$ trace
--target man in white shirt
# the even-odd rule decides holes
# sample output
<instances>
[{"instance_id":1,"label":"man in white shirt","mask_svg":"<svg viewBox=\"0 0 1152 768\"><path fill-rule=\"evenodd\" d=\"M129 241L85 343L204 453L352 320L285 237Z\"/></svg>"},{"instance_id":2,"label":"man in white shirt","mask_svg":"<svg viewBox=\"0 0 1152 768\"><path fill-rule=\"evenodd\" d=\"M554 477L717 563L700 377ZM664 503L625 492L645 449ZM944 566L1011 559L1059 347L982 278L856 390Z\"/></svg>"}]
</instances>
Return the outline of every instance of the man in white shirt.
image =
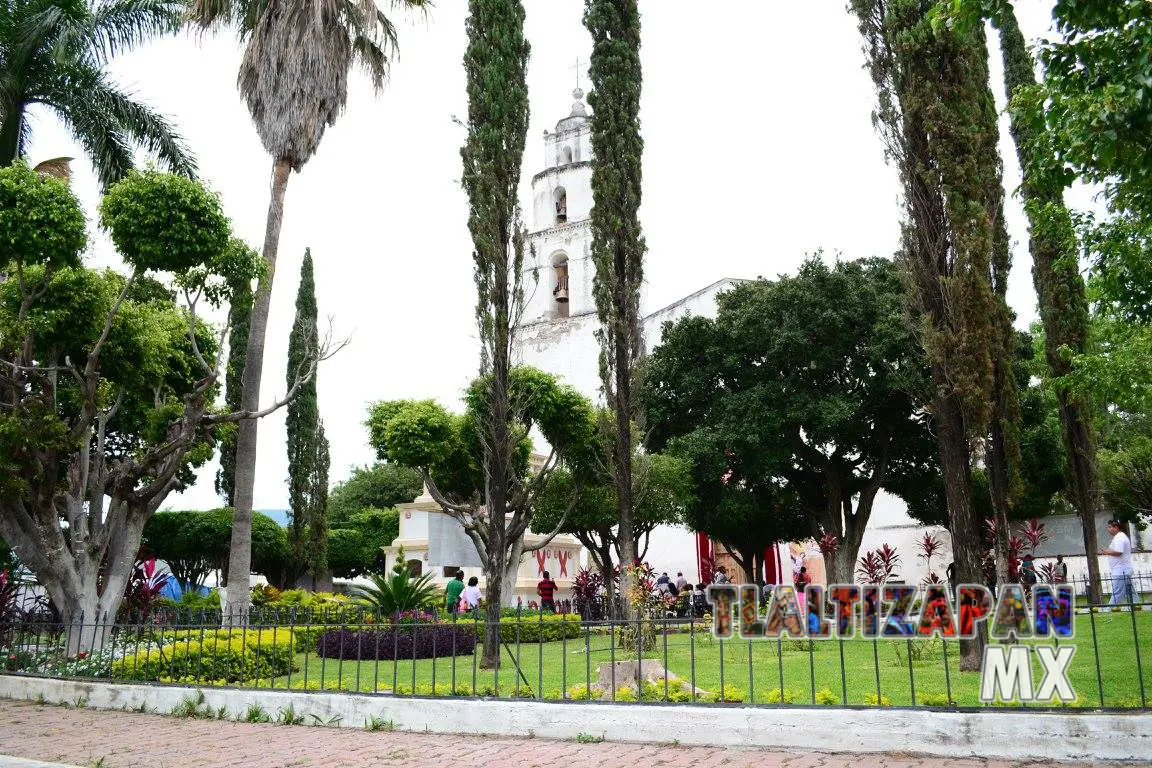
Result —
<instances>
[{"instance_id":1,"label":"man in white shirt","mask_svg":"<svg viewBox=\"0 0 1152 768\"><path fill-rule=\"evenodd\" d=\"M1110 605L1120 605L1131 602L1139 602L1140 598L1135 592L1132 582L1133 571L1130 540L1127 534L1123 531L1121 522L1115 518L1107 522L1107 531L1112 538L1108 548L1101 550L1100 554L1109 557L1112 582Z\"/></svg>"}]
</instances>

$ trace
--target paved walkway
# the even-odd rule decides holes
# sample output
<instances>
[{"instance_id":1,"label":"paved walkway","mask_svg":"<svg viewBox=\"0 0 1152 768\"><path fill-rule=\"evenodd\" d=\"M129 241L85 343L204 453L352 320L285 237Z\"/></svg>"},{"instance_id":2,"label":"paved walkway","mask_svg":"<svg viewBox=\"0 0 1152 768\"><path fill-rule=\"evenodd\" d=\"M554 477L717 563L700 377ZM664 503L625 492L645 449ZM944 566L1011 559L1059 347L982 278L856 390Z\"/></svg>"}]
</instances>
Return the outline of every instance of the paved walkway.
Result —
<instances>
[{"instance_id":1,"label":"paved walkway","mask_svg":"<svg viewBox=\"0 0 1152 768\"><path fill-rule=\"evenodd\" d=\"M489 738L317 727L188 720L153 715L73 709L0 700L0 754L91 768L356 768L363 766L427 766L431 768L460 768L489 765L504 768L938 768L1024 768L1046 764L964 759L917 758L903 755L854 755L800 754L760 750L601 743L585 744L534 739ZM27 764L0 760L0 766Z\"/></svg>"}]
</instances>

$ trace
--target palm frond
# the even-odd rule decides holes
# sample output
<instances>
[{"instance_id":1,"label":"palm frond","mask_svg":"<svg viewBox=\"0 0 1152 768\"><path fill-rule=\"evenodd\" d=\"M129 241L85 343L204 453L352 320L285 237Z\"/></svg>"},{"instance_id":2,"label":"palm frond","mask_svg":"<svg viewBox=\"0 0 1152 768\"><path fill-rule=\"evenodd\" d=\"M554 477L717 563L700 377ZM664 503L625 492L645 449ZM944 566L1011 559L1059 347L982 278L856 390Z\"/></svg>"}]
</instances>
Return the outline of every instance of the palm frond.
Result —
<instances>
[{"instance_id":1,"label":"palm frond","mask_svg":"<svg viewBox=\"0 0 1152 768\"><path fill-rule=\"evenodd\" d=\"M190 0L184 19L204 32L217 31L230 26L235 26L241 40L246 41L251 37L271 0Z\"/></svg>"},{"instance_id":2,"label":"palm frond","mask_svg":"<svg viewBox=\"0 0 1152 768\"><path fill-rule=\"evenodd\" d=\"M386 82L389 70L389 59L385 50L371 37L364 35L357 35L353 41L353 59L370 79L374 90L380 92Z\"/></svg>"},{"instance_id":3,"label":"palm frond","mask_svg":"<svg viewBox=\"0 0 1152 768\"><path fill-rule=\"evenodd\" d=\"M197 164L182 136L177 132L171 121L146 105L134 99L134 95L121 90L102 77L87 95L96 107L107 112L119 125L125 136L152 154L173 173L195 179L197 172Z\"/></svg>"},{"instance_id":4,"label":"palm frond","mask_svg":"<svg viewBox=\"0 0 1152 768\"><path fill-rule=\"evenodd\" d=\"M84 33L84 40L99 61L104 62L139 45L161 36L174 33L180 29L187 3L183 0L102 0L93 7L91 21Z\"/></svg>"},{"instance_id":5,"label":"palm frond","mask_svg":"<svg viewBox=\"0 0 1152 768\"><path fill-rule=\"evenodd\" d=\"M119 123L88 100L69 89L62 89L59 93L50 88L40 98L41 102L56 112L57 116L68 126L73 136L84 149L93 165L101 185L106 188L123 177L133 169L133 154L132 149Z\"/></svg>"},{"instance_id":6,"label":"palm frond","mask_svg":"<svg viewBox=\"0 0 1152 768\"><path fill-rule=\"evenodd\" d=\"M24 12L13 18L12 28L5 37L9 48L4 57L4 68L10 76L22 75L41 52L56 45L62 29L77 28L85 23L86 13L82 12L83 6L64 6L51 2L43 2L24 8Z\"/></svg>"},{"instance_id":7,"label":"palm frond","mask_svg":"<svg viewBox=\"0 0 1152 768\"><path fill-rule=\"evenodd\" d=\"M61 72L41 100L56 111L71 127L76 137L89 153L101 182L105 187L123 177L134 167L132 145L136 143L155 156L173 172L195 178L196 164L182 139L168 120L111 83L103 72L94 66L75 65Z\"/></svg>"}]
</instances>

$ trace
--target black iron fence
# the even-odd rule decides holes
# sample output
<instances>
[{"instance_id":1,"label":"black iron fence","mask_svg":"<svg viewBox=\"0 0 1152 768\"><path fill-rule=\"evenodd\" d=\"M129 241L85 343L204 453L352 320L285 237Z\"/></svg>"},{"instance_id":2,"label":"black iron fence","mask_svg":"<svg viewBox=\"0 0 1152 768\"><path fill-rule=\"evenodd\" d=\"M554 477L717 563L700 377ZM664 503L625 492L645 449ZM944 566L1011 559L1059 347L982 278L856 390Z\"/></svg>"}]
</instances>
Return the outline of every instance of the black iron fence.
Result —
<instances>
[{"instance_id":1,"label":"black iron fence","mask_svg":"<svg viewBox=\"0 0 1152 768\"><path fill-rule=\"evenodd\" d=\"M206 611L170 611L118 621L79 619L66 623L48 614L19 617L0 626L0 653L5 671L13 674L169 684L287 690L343 691L404 696L514 697L558 701L658 702L704 704L979 707L980 672L966 670L960 640L939 638L715 638L710 617L665 615L631 620L588 620L577 615L505 610L498 621L482 615L411 612L389 616L362 609L308 610L263 608L241 617ZM1152 602L1131 602L1119 608L1097 605L1077 608L1074 638L1021 641L1078 647L1067 672L1077 700L1044 704L1085 708L1149 708L1152 679Z\"/></svg>"},{"instance_id":2,"label":"black iron fence","mask_svg":"<svg viewBox=\"0 0 1152 768\"><path fill-rule=\"evenodd\" d=\"M1125 586L1129 586L1133 593L1132 599L1137 601L1144 600L1152 600L1152 571L1136 571L1125 577L1115 577L1107 573L1101 574L1100 583L1104 601L1109 602L1113 595L1123 591ZM1085 599L1089 593L1088 587L1089 581L1086 575L1074 575L1068 579L1068 583L1072 586L1075 594ZM1128 601L1129 597L1121 593L1118 602L1123 603Z\"/></svg>"}]
</instances>

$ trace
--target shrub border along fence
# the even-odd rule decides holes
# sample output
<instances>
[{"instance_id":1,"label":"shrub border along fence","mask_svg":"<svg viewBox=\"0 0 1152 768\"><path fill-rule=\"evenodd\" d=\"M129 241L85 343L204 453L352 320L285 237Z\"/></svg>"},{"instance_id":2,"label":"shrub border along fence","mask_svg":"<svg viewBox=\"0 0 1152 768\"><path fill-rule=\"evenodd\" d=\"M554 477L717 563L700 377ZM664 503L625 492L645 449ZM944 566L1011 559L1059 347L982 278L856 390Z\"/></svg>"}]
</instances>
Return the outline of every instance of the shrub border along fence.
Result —
<instances>
[{"instance_id":1,"label":"shrub border along fence","mask_svg":"<svg viewBox=\"0 0 1152 768\"><path fill-rule=\"evenodd\" d=\"M933 711L920 708L830 707L752 707L723 705L692 709L692 727L676 730L676 739L683 745L753 747L790 750L867 753L901 751L933 756L1028 760L1146 761L1152 713L1138 712L1099 714L1076 712ZM386 695L128 684L0 674L0 697L52 704L173 714L187 712L190 705L238 718L253 707L275 719L283 711L313 723L372 728L372 723L389 722L397 729L419 732L574 739L584 733L612 741L640 743L658 740L670 721L682 722L686 709L664 704L615 705L606 703L493 700L463 702L458 699L397 697Z\"/></svg>"}]
</instances>

